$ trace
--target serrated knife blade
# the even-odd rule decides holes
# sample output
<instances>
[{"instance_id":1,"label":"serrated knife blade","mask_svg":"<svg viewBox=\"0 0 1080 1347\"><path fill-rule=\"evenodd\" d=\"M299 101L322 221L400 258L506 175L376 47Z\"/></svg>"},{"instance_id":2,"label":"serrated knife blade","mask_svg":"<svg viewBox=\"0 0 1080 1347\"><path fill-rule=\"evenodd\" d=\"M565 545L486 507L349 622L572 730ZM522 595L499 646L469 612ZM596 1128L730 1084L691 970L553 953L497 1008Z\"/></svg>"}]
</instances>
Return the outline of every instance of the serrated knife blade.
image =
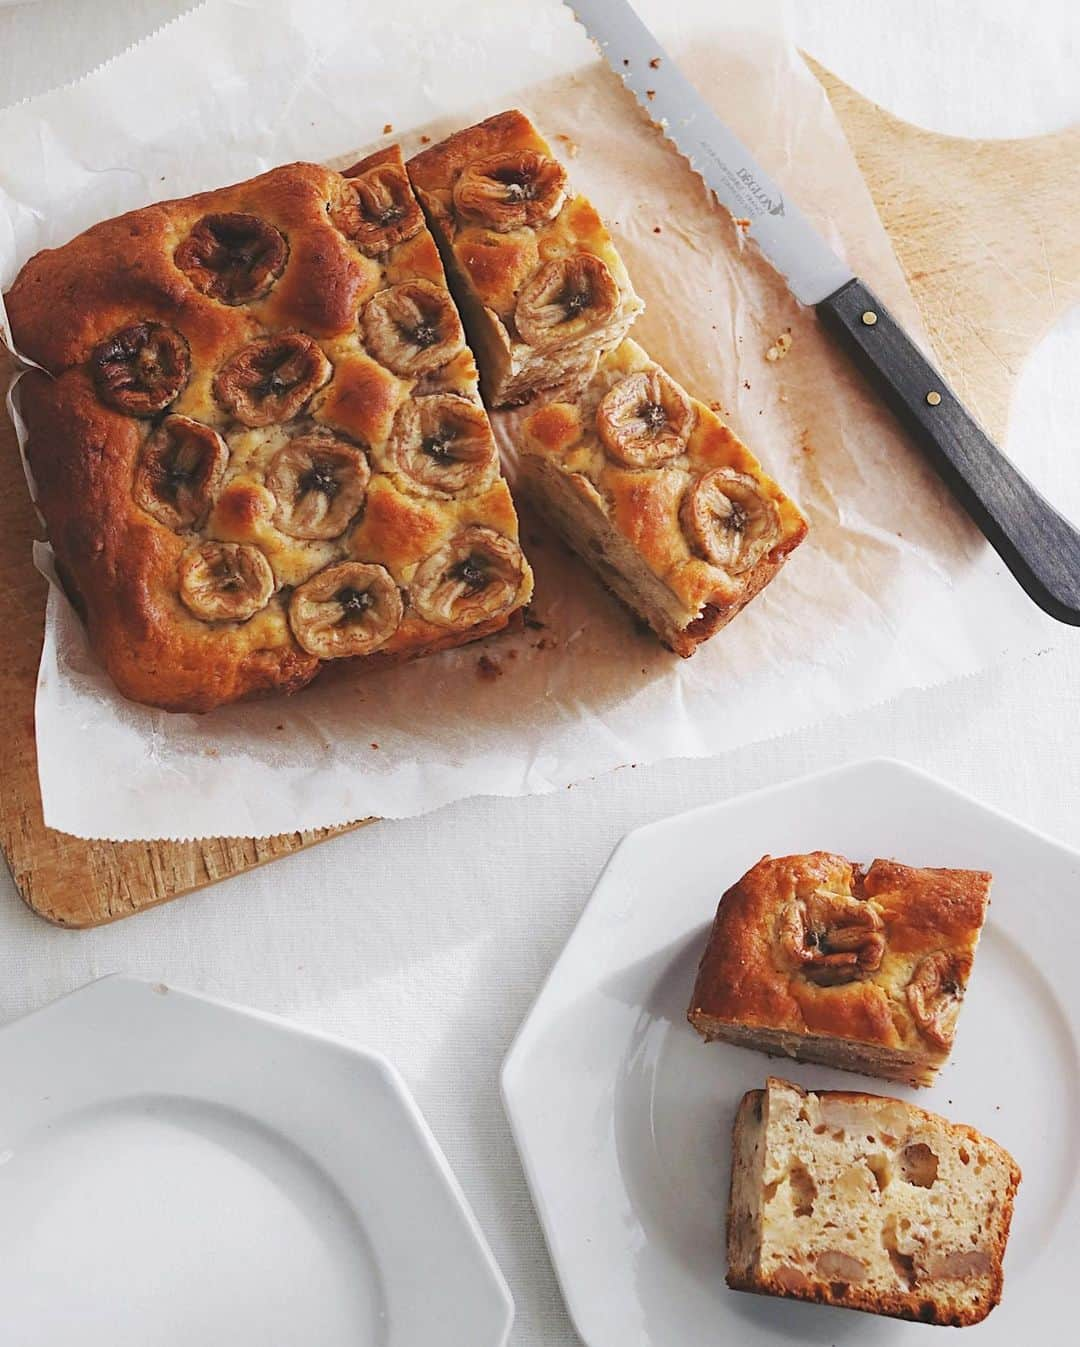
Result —
<instances>
[{"instance_id":1,"label":"serrated knife blade","mask_svg":"<svg viewBox=\"0 0 1080 1347\"><path fill-rule=\"evenodd\" d=\"M936 468L1030 597L1056 620L1080 627L1080 534L1014 467L979 426L944 379L869 288L839 259L798 207L764 169L671 60L627 0L564 0L619 78L733 216L750 222L745 228L802 303L814 307L822 321L845 339L876 379L887 400L925 448Z\"/></svg>"}]
</instances>

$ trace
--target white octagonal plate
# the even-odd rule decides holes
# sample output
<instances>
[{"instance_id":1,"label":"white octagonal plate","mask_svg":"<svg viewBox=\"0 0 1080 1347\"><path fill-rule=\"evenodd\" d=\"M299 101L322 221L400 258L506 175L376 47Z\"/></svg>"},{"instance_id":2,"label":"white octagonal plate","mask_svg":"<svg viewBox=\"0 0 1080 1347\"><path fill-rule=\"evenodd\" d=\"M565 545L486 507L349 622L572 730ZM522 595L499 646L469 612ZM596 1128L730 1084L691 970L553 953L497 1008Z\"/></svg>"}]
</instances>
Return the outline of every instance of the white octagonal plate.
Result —
<instances>
[{"instance_id":1,"label":"white octagonal plate","mask_svg":"<svg viewBox=\"0 0 1080 1347\"><path fill-rule=\"evenodd\" d=\"M263 1015L121 976L98 981L0 1030L0 1341L26 1347L176 1347L218 1343L247 1347L504 1347L514 1315L509 1293L449 1167L399 1076L383 1058Z\"/></svg>"},{"instance_id":2,"label":"white octagonal plate","mask_svg":"<svg viewBox=\"0 0 1080 1347\"><path fill-rule=\"evenodd\" d=\"M1080 1089L1078 1085L1080 856L901 763L873 761L748 795L641 828L622 840L505 1061L502 1076L504 1101L571 1317L588 1347L772 1347L787 1343L868 1347L927 1344L926 1326L727 1290L724 1239L731 1127L738 1100L773 1072L808 1086L896 1094L981 1129L1010 1149L1024 1170L1007 1257L1004 1300L965 1340L990 1346L1071 1341L1080 1228ZM724 1045L703 1043L685 1019L698 962L720 894L762 856L834 850L861 862L884 856L917 865L991 869L992 901L951 1059L932 1089L916 1090Z\"/></svg>"}]
</instances>

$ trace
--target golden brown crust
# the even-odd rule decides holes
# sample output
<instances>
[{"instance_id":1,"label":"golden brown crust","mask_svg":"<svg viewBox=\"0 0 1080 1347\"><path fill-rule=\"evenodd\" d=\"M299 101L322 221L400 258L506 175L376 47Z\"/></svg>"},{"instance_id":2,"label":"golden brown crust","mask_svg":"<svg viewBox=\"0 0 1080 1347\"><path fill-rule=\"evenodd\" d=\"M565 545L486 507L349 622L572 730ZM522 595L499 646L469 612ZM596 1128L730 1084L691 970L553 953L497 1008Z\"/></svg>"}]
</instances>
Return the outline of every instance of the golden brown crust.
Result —
<instances>
[{"instance_id":1,"label":"golden brown crust","mask_svg":"<svg viewBox=\"0 0 1080 1347\"><path fill-rule=\"evenodd\" d=\"M770 1031L792 1036L785 1045L800 1056L800 1038L811 1036L843 1040L899 1054L933 1069L943 1063L951 1047L956 1011L965 990L988 903L991 877L987 872L911 868L892 861L875 860L865 875L845 857L820 852L762 860L723 895L702 957L688 1013L689 1021L707 1038L738 1037L737 1030ZM938 1022L939 1035L915 1014L908 989L921 975L924 959L943 951L950 963L952 982L941 999L951 1013ZM865 1061L859 1069L873 1071Z\"/></svg>"},{"instance_id":2,"label":"golden brown crust","mask_svg":"<svg viewBox=\"0 0 1080 1347\"><path fill-rule=\"evenodd\" d=\"M570 399L550 402L528 415L522 427L522 450L564 475L570 485L633 550L670 594L672 606L681 612L681 620L656 628L663 641L684 658L728 622L772 579L808 532L807 522L793 501L770 479L750 451L712 409L687 394L629 338L603 357L588 386ZM731 472L755 491L770 511L770 543L748 569L729 569L701 555L687 527L685 501L705 474ZM649 451L649 427L621 394L631 384L635 402L646 395L665 401L657 404L656 450Z\"/></svg>"},{"instance_id":3,"label":"golden brown crust","mask_svg":"<svg viewBox=\"0 0 1080 1347\"><path fill-rule=\"evenodd\" d=\"M388 568L404 597L407 615L377 653L379 663L426 653L496 631L530 595L529 569L511 607L453 635L408 611L409 584L421 564L466 526L485 525L517 544L517 521L505 484L415 500L405 479L376 467L400 407L414 396L440 392L465 399L481 418L474 360L457 340L445 343L446 361L422 355L419 373L394 373L366 343L360 314L387 287L416 285L445 294L443 266L412 194L399 149L391 145L349 170L364 186L316 165L292 164L235 186L145 208L95 226L65 246L38 254L21 271L5 300L18 349L48 372L30 371L20 384L20 401L28 432L27 453L60 571L86 621L93 646L125 696L166 709L200 711L261 692L298 690L318 674L321 662L303 650L289 627L291 591L331 564L354 560ZM236 585L227 568L246 546L261 549L274 573L274 593L264 605L260 580L248 605L263 604L244 621L203 621L180 598L180 561L202 537L225 544L199 584ZM372 466L353 464L347 498L312 517L341 522L342 531L281 527L292 516L273 491L340 491L342 466L359 453ZM189 439L186 459L160 436L140 469L142 448L166 415L226 441L228 465L200 460ZM303 474L275 472L284 447L297 437L317 449L328 430L344 438ZM332 218L348 206L348 232Z\"/></svg>"},{"instance_id":4,"label":"golden brown crust","mask_svg":"<svg viewBox=\"0 0 1080 1347\"><path fill-rule=\"evenodd\" d=\"M586 377L599 351L619 343L642 307L608 231L592 204L567 186L564 170L539 132L522 112L511 109L458 132L409 160L409 174L441 248L472 342L480 361L486 400L494 406L519 405L543 390Z\"/></svg>"}]
</instances>

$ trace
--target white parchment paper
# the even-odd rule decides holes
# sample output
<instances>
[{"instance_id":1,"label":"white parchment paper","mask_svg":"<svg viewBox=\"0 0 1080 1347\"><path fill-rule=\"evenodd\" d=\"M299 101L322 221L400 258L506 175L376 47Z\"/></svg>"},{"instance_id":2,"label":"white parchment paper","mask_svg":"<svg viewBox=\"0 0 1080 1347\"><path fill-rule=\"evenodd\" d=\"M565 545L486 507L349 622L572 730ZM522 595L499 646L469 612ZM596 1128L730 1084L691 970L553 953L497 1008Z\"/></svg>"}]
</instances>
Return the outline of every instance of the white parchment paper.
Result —
<instances>
[{"instance_id":1,"label":"white parchment paper","mask_svg":"<svg viewBox=\"0 0 1080 1347\"><path fill-rule=\"evenodd\" d=\"M523 538L538 578L534 625L523 633L373 675L336 677L301 694L193 717L155 712L120 699L88 649L82 627L55 585L50 594L36 708L40 780L47 824L78 835L120 839L270 834L380 816L415 815L466 795L542 793L629 762L707 755L975 670L1002 656L1048 645L1048 628L853 370L634 104L557 0L396 0L391 6L343 0L212 0L78 84L0 113L0 284L7 286L26 257L103 217L162 198L225 184L293 159L344 160L381 139L401 139L405 148L514 103L531 112L611 225L648 310L633 333L697 395L716 404L808 513L813 531L776 583L688 663L665 652L526 515ZM896 314L918 334L918 316L867 191L825 97L792 48L775 32L727 26L707 0L675 6L639 0L639 9L686 71ZM765 357L784 331L793 343L782 361ZM512 420L499 433L511 449Z\"/></svg>"}]
</instances>

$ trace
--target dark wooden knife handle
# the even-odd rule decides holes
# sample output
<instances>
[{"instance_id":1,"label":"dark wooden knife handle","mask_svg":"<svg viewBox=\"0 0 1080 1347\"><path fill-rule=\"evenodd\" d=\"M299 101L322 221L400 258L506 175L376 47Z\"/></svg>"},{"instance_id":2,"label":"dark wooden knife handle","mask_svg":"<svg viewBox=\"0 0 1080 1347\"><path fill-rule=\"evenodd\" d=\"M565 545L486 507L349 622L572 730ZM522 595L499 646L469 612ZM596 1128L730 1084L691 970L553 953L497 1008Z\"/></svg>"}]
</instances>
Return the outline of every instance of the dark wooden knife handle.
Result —
<instances>
[{"instance_id":1,"label":"dark wooden knife handle","mask_svg":"<svg viewBox=\"0 0 1080 1347\"><path fill-rule=\"evenodd\" d=\"M1080 626L1080 533L1012 465L970 415L951 388L866 285L855 278L815 306L824 323L848 337L882 383L894 409L926 448L935 466L1029 596L1050 615L1064 623Z\"/></svg>"}]
</instances>

